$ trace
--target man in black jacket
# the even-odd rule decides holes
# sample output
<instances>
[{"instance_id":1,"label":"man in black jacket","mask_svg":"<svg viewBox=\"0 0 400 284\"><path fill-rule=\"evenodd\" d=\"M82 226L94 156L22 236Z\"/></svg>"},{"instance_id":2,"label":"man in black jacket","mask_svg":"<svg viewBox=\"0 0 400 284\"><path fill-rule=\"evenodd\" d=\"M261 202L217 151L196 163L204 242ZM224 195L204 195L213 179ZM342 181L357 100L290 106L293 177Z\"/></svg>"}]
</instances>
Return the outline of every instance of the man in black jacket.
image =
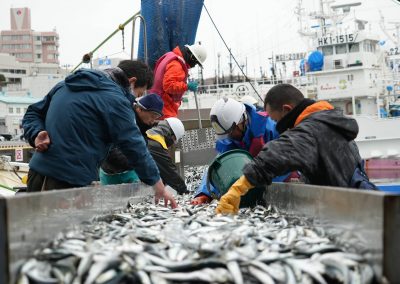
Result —
<instances>
[{"instance_id":1,"label":"man in black jacket","mask_svg":"<svg viewBox=\"0 0 400 284\"><path fill-rule=\"evenodd\" d=\"M171 117L157 123L159 124L147 131L148 143L148 148L159 169L161 178L165 184L170 186L180 194L188 193L187 187L182 177L178 174L177 169L169 154L168 149L182 137L184 133L184 126L178 118Z\"/></svg>"},{"instance_id":2,"label":"man in black jacket","mask_svg":"<svg viewBox=\"0 0 400 284\"><path fill-rule=\"evenodd\" d=\"M355 119L344 116L341 110L336 109L326 101L316 101L305 99L299 90L288 84L280 84L270 89L265 98L264 106L271 118L277 121L276 128L281 137L266 144L253 161L244 167L242 177L234 183L227 193L222 197L217 208L217 213L237 213L240 200L240 196L246 194L250 188L271 184L272 178L290 171L298 170L307 179L310 184L318 185L372 189L376 187L370 182L364 171L362 160L354 140L358 133L358 125Z\"/></svg>"}]
</instances>

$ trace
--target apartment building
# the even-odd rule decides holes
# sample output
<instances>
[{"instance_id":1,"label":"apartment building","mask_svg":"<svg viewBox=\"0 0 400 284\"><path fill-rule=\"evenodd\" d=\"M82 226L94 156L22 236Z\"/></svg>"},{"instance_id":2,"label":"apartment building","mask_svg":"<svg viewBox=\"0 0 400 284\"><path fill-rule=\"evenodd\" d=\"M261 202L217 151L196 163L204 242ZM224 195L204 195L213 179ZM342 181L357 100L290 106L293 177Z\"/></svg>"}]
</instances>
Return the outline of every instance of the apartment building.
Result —
<instances>
[{"instance_id":1,"label":"apartment building","mask_svg":"<svg viewBox=\"0 0 400 284\"><path fill-rule=\"evenodd\" d=\"M59 60L58 58L59 54L58 50L59 44L59 34L55 31L50 31L38 32L31 29L31 14L29 8L10 8L10 30L2 30L0 33L0 53L6 53L16 57L19 62L34 63L48 63L59 64Z\"/></svg>"}]
</instances>

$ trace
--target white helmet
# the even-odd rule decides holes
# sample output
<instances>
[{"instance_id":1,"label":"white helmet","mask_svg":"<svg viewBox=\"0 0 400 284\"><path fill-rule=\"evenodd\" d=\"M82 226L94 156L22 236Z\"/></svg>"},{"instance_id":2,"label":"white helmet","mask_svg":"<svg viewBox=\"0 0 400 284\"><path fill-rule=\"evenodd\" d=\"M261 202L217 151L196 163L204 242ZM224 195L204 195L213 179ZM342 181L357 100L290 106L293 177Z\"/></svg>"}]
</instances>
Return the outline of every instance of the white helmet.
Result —
<instances>
[{"instance_id":1,"label":"white helmet","mask_svg":"<svg viewBox=\"0 0 400 284\"><path fill-rule=\"evenodd\" d=\"M254 97L249 95L246 95L242 97L239 101L243 103L245 103L249 105L255 105L253 106L257 105L258 101Z\"/></svg>"},{"instance_id":2,"label":"white helmet","mask_svg":"<svg viewBox=\"0 0 400 284\"><path fill-rule=\"evenodd\" d=\"M207 57L207 52L205 48L201 45L199 44L196 44L192 45L185 45L191 52L194 56L201 67L203 67L203 65L202 65L205 61Z\"/></svg>"},{"instance_id":3,"label":"white helmet","mask_svg":"<svg viewBox=\"0 0 400 284\"><path fill-rule=\"evenodd\" d=\"M178 118L174 117L170 117L165 119L168 123L172 130L176 138L176 142L177 141L183 137L185 130L183 123Z\"/></svg>"},{"instance_id":4,"label":"white helmet","mask_svg":"<svg viewBox=\"0 0 400 284\"><path fill-rule=\"evenodd\" d=\"M224 98L218 100L213 106L210 112L210 118L211 124L215 131L217 135L225 135L230 133L233 129L241 120L245 115L245 108L244 104L233 99L224 97Z\"/></svg>"}]
</instances>

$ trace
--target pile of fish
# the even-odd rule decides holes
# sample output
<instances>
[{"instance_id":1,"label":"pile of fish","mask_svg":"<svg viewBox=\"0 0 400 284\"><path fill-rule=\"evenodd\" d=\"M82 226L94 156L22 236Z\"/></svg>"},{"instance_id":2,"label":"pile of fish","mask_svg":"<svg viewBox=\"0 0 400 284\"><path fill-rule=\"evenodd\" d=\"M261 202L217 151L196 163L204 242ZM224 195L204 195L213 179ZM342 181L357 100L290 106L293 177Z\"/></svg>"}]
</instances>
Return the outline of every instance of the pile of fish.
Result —
<instances>
[{"instance_id":1,"label":"pile of fish","mask_svg":"<svg viewBox=\"0 0 400 284\"><path fill-rule=\"evenodd\" d=\"M185 166L184 168L185 182L187 186L188 191L193 192L195 192L200 184L204 173L208 168L208 165L204 166Z\"/></svg>"},{"instance_id":2,"label":"pile of fish","mask_svg":"<svg viewBox=\"0 0 400 284\"><path fill-rule=\"evenodd\" d=\"M173 210L160 205L152 205L152 200L137 204L130 204L127 209L104 216L97 216L90 221L70 231L61 234L45 248L37 250L32 257L19 268L18 283L147 283L278 283L371 283L375 281L374 271L365 257L347 248L338 247L321 228L312 228L306 220L291 216L284 216L271 208L259 207L241 209L240 214L236 216L215 215L216 201L209 205L195 206L190 205L190 196L181 196L176 198L180 206Z\"/></svg>"}]
</instances>

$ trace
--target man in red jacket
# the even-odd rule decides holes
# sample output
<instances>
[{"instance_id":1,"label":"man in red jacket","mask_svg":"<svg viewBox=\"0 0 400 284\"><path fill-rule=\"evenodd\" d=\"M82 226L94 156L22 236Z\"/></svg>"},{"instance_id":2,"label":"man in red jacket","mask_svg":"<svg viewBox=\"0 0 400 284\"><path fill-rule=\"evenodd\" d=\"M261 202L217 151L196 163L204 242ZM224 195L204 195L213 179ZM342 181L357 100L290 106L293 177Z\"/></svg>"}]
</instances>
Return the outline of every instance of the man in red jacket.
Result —
<instances>
[{"instance_id":1,"label":"man in red jacket","mask_svg":"<svg viewBox=\"0 0 400 284\"><path fill-rule=\"evenodd\" d=\"M198 84L194 81L187 82L189 69L192 68L198 64L202 67L202 65L206 59L207 53L204 47L198 44L193 45L177 46L170 52L168 52L157 60L154 70L154 83L152 88L148 93L156 93L161 96L164 103L163 113L165 118L172 117L177 117L178 109L181 104L183 94L188 90L193 91L197 91Z\"/></svg>"}]
</instances>

